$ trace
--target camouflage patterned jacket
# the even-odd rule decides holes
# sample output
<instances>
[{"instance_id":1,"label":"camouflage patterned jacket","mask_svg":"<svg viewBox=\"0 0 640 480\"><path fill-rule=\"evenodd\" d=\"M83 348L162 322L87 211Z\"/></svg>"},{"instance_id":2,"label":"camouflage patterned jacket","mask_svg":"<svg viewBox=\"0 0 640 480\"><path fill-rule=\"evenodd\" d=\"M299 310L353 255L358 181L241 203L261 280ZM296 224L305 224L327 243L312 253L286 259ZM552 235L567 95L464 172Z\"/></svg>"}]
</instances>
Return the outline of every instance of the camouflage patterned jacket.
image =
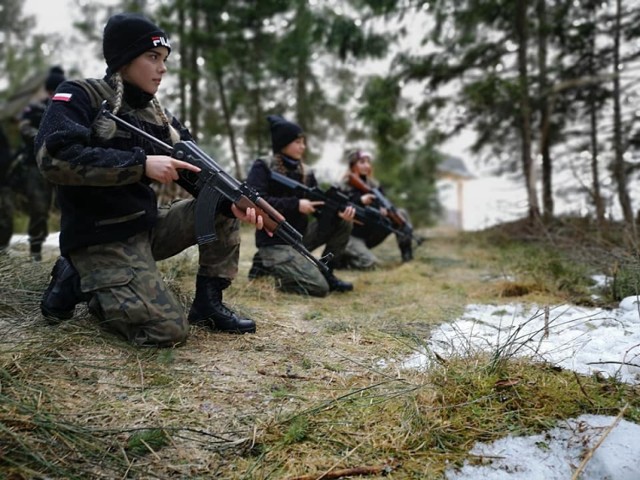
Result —
<instances>
[{"instance_id":1,"label":"camouflage patterned jacket","mask_svg":"<svg viewBox=\"0 0 640 480\"><path fill-rule=\"evenodd\" d=\"M142 231L152 229L157 217L157 198L145 173L146 155L163 154L158 148L143 139L119 128L110 139L100 138L93 128L103 99L111 100L116 94L106 80L88 79L65 82L59 86L44 117L35 142L38 165L45 178L56 185L61 214L60 248L63 255L80 247L122 240ZM119 114L122 118L167 143L171 142L168 129L161 121L150 102L151 97L143 92L127 86L123 104ZM169 117L183 139L191 139L190 134L175 118Z\"/></svg>"},{"instance_id":2,"label":"camouflage patterned jacket","mask_svg":"<svg viewBox=\"0 0 640 480\"><path fill-rule=\"evenodd\" d=\"M27 106L21 115L19 128L23 143L24 155L24 160L26 164L36 166L34 142L44 114L50 102L48 98L40 102L34 103Z\"/></svg>"}]
</instances>

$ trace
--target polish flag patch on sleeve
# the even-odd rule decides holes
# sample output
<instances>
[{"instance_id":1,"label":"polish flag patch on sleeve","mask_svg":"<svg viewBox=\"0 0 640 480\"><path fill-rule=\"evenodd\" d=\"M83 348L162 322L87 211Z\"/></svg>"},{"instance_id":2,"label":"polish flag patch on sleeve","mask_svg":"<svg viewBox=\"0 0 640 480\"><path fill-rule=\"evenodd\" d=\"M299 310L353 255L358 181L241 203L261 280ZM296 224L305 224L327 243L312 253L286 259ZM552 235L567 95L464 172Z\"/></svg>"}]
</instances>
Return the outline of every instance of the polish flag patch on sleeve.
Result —
<instances>
[{"instance_id":1,"label":"polish flag patch on sleeve","mask_svg":"<svg viewBox=\"0 0 640 480\"><path fill-rule=\"evenodd\" d=\"M70 93L57 93L52 97L52 101L59 101L68 102L72 99L72 94Z\"/></svg>"}]
</instances>

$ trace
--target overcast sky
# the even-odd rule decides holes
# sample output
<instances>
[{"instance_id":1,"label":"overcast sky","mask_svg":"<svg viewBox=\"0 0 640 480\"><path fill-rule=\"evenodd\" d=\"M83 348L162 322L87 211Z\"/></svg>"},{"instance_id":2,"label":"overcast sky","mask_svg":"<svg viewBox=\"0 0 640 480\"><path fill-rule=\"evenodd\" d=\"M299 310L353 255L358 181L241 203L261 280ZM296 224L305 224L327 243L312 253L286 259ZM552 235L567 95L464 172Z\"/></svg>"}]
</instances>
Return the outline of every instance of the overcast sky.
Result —
<instances>
[{"instance_id":1,"label":"overcast sky","mask_svg":"<svg viewBox=\"0 0 640 480\"><path fill-rule=\"evenodd\" d=\"M23 11L25 15L35 15L37 22L37 31L40 33L48 33L70 28L69 13L72 7L72 2L69 0L25 0L23 3Z\"/></svg>"}]
</instances>

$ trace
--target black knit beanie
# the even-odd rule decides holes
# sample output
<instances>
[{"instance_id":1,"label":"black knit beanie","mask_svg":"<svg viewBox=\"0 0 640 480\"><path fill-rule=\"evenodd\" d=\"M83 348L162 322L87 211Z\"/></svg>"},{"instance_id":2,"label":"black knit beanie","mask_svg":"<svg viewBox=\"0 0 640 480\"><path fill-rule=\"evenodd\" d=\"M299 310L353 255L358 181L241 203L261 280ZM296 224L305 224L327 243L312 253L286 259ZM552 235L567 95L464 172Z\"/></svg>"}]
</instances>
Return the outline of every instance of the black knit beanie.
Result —
<instances>
[{"instance_id":1,"label":"black knit beanie","mask_svg":"<svg viewBox=\"0 0 640 480\"><path fill-rule=\"evenodd\" d=\"M112 16L108 21L104 29L103 40L103 53L108 67L107 74L115 73L122 67L143 53L155 47L165 47L171 50L170 44L167 34L145 16L135 13L120 13Z\"/></svg>"},{"instance_id":2,"label":"black knit beanie","mask_svg":"<svg viewBox=\"0 0 640 480\"><path fill-rule=\"evenodd\" d=\"M45 89L49 92L54 92L60 84L66 80L65 76L64 71L60 66L54 66L50 68L48 75L45 80Z\"/></svg>"},{"instance_id":3,"label":"black knit beanie","mask_svg":"<svg viewBox=\"0 0 640 480\"><path fill-rule=\"evenodd\" d=\"M274 153L278 153L291 142L304 135L303 129L294 123L288 121L281 116L277 115L266 116L270 126L272 149Z\"/></svg>"}]
</instances>

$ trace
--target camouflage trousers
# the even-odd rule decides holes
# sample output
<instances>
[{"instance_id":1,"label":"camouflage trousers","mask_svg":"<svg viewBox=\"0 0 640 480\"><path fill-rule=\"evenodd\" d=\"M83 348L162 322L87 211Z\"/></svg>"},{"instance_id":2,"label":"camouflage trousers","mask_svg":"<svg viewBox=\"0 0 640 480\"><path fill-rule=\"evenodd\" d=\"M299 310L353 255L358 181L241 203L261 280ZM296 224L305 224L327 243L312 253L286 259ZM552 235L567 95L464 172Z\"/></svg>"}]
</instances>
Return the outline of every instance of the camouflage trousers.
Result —
<instances>
[{"instance_id":1,"label":"camouflage trousers","mask_svg":"<svg viewBox=\"0 0 640 480\"><path fill-rule=\"evenodd\" d=\"M0 251L6 249L9 245L13 232L13 212L14 208L13 203L13 192L9 186L0 186Z\"/></svg>"},{"instance_id":2,"label":"camouflage trousers","mask_svg":"<svg viewBox=\"0 0 640 480\"><path fill-rule=\"evenodd\" d=\"M88 307L98 318L102 327L137 345L144 346L170 346L184 342L188 336L189 326L185 310L166 284L157 268L156 261L168 258L196 244L195 231L195 200L179 200L166 207L160 208L158 222L152 231L138 234L123 241L91 246L74 251L70 257L81 278L81 290L93 296ZM215 221L217 240L199 247L199 275L232 279L237 275L240 243L239 221L217 214Z\"/></svg>"},{"instance_id":3,"label":"camouflage trousers","mask_svg":"<svg viewBox=\"0 0 640 480\"><path fill-rule=\"evenodd\" d=\"M26 197L26 212L29 216L29 220L27 232L30 246L30 250L32 254L38 254L42 251L42 246L48 235L48 220L52 202L53 190L52 184L44 178L36 165L28 165L25 172L24 183L20 188L24 193Z\"/></svg>"},{"instance_id":4,"label":"camouflage trousers","mask_svg":"<svg viewBox=\"0 0 640 480\"><path fill-rule=\"evenodd\" d=\"M368 270L376 267L380 263L376 256L371 250L382 243L392 232L381 227L376 226L371 228L359 228L349 239L348 243L342 256L338 261L341 268L346 268L358 270ZM395 235L398 246L401 251L407 244L411 245L411 238L399 230ZM409 216L407 211L403 209L398 209L398 213L406 222L405 226L410 232L412 229Z\"/></svg>"},{"instance_id":5,"label":"camouflage trousers","mask_svg":"<svg viewBox=\"0 0 640 480\"><path fill-rule=\"evenodd\" d=\"M366 270L375 268L379 262L375 255L366 245L365 241L361 238L352 235L349 239L347 246L343 255L341 258L340 267L349 268L359 270ZM389 235L386 233L385 237Z\"/></svg>"},{"instance_id":6,"label":"camouflage trousers","mask_svg":"<svg viewBox=\"0 0 640 480\"><path fill-rule=\"evenodd\" d=\"M288 245L274 245L259 248L258 253L263 265L276 280L278 288L283 291L321 297L326 296L329 292L329 286L327 280L317 267L302 256L292 247ZM320 222L314 221L310 223L303 237L303 243L308 250L312 251L321 246L325 245L322 257L330 253L335 257L341 256L345 250L352 228L352 223L337 218L328 228Z\"/></svg>"}]
</instances>

